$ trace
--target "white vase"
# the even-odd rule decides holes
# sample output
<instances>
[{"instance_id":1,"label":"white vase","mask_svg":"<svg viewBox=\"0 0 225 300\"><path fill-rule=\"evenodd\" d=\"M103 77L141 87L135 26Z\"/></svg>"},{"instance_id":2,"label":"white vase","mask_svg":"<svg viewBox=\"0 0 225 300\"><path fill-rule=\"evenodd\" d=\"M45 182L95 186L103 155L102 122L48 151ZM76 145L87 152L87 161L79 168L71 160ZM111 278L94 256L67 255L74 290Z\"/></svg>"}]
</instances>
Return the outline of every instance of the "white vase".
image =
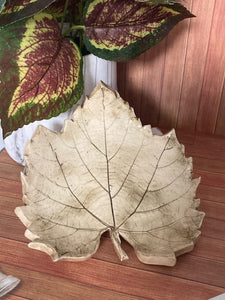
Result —
<instances>
[{"instance_id":1,"label":"white vase","mask_svg":"<svg viewBox=\"0 0 225 300\"><path fill-rule=\"evenodd\" d=\"M95 56L91 54L84 57L83 71L84 77L84 91L83 95L79 101L72 108L65 112L57 116L47 120L36 121L22 127L15 131L3 141L1 137L2 135L0 131L0 150L4 147L13 160L21 164L24 164L23 156L25 147L28 140L30 140L34 132L38 125L42 125L54 131L60 131L62 128L65 119L69 119L77 105L82 103L84 99L85 95L89 95L94 88L101 80L110 86L114 89L117 89L117 75L116 62L104 60Z\"/></svg>"}]
</instances>

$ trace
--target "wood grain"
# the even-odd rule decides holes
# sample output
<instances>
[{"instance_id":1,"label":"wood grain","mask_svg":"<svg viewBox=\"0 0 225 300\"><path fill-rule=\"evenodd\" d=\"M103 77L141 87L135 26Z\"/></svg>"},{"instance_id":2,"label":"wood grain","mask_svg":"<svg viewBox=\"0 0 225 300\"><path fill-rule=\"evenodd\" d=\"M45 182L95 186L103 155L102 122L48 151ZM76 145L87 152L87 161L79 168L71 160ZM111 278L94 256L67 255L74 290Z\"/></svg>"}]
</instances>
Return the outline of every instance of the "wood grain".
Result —
<instances>
[{"instance_id":1,"label":"wood grain","mask_svg":"<svg viewBox=\"0 0 225 300\"><path fill-rule=\"evenodd\" d=\"M19 287L14 292L16 295L14 300L27 299L60 300L64 299L69 300L79 299L96 300L96 294L100 299L109 300L113 300L117 299L126 300L133 300L142 299L136 297L107 290L77 283L77 282L66 279L59 277L32 271L21 267L16 268L16 270L11 266L6 264L2 264L1 266L3 273L9 274L14 273L15 276L21 279L21 283ZM33 291L37 291L37 295L34 297Z\"/></svg>"},{"instance_id":2,"label":"wood grain","mask_svg":"<svg viewBox=\"0 0 225 300\"><path fill-rule=\"evenodd\" d=\"M210 1L204 1L198 0L193 2L192 10L193 14L197 16L196 18L191 20L189 36L188 40L187 51L184 69L184 73L181 93L181 97L179 113L178 120L178 128L183 129L188 129L193 130L195 127L195 123L197 116L198 109L198 105L201 93L201 88L203 80L205 66L207 53L208 43L210 35L211 23L214 7L214 0Z\"/></svg>"},{"instance_id":3,"label":"wood grain","mask_svg":"<svg viewBox=\"0 0 225 300\"><path fill-rule=\"evenodd\" d=\"M125 63L119 62L121 63L117 63L117 75L119 79L117 82L117 86L119 91L120 91L120 94L123 99L126 99L125 91L126 81L126 70L127 64Z\"/></svg>"},{"instance_id":4,"label":"wood grain","mask_svg":"<svg viewBox=\"0 0 225 300\"><path fill-rule=\"evenodd\" d=\"M220 104L219 111L218 109L218 114L216 126L216 130L215 133L219 135L224 135L225 131L225 117L224 119L225 111L225 80L224 78L223 89Z\"/></svg>"},{"instance_id":5,"label":"wood grain","mask_svg":"<svg viewBox=\"0 0 225 300\"><path fill-rule=\"evenodd\" d=\"M0 178L6 178L10 180L16 181L20 181L20 174L17 170L17 165L6 164L4 163L0 163Z\"/></svg>"},{"instance_id":6,"label":"wood grain","mask_svg":"<svg viewBox=\"0 0 225 300\"><path fill-rule=\"evenodd\" d=\"M159 121L156 125L160 127L167 128L175 128L177 124L177 120L179 109L180 96L182 85L187 47L187 43L189 34L190 19L189 19L182 22L171 31L167 38L166 43L166 47L164 69L162 77L161 99L160 103L159 114ZM186 6L187 8L191 10L191 2L189 1ZM151 86L150 91L151 93Z\"/></svg>"},{"instance_id":7,"label":"wood grain","mask_svg":"<svg viewBox=\"0 0 225 300\"><path fill-rule=\"evenodd\" d=\"M201 177L201 182L206 185L211 185L217 187L224 187L225 183L225 174L215 173L211 173L207 171L203 171L197 170L198 171L194 171L195 176L197 177Z\"/></svg>"},{"instance_id":8,"label":"wood grain","mask_svg":"<svg viewBox=\"0 0 225 300\"><path fill-rule=\"evenodd\" d=\"M200 210L204 211L209 218L214 218L220 220L225 221L225 204L217 202L208 201L201 198L201 202L199 208Z\"/></svg>"},{"instance_id":9,"label":"wood grain","mask_svg":"<svg viewBox=\"0 0 225 300\"><path fill-rule=\"evenodd\" d=\"M214 186L210 186L202 184L199 185L197 192L197 197L199 197L207 200L214 201L218 202L225 203L225 188L219 188Z\"/></svg>"},{"instance_id":10,"label":"wood grain","mask_svg":"<svg viewBox=\"0 0 225 300\"><path fill-rule=\"evenodd\" d=\"M126 68L126 83L124 89L124 99L129 99L129 102L130 106L134 108L135 113L138 118L140 117L140 106L141 100L140 102L142 91L142 85L143 73L144 55L142 55L138 57L138 58L127 63Z\"/></svg>"},{"instance_id":11,"label":"wood grain","mask_svg":"<svg viewBox=\"0 0 225 300\"><path fill-rule=\"evenodd\" d=\"M6 300L4 299L11 300L30 300L28 298L22 297L17 296L12 294L7 294L6 296L2 297L2 300Z\"/></svg>"},{"instance_id":12,"label":"wood grain","mask_svg":"<svg viewBox=\"0 0 225 300\"><path fill-rule=\"evenodd\" d=\"M8 179L2 178L0 178L0 194L3 196L7 196L15 198L21 198L22 192L22 188L21 184L17 184L20 182L18 181L13 181ZM20 171L17 171L17 175L19 172ZM18 168L21 169L21 167Z\"/></svg>"},{"instance_id":13,"label":"wood grain","mask_svg":"<svg viewBox=\"0 0 225 300\"><path fill-rule=\"evenodd\" d=\"M214 133L216 129L216 123L217 119L218 111L220 104L224 81L225 75L225 61L224 40L221 36L221 30L224 26L224 20L220 16L225 14L225 0L216 0L215 5L213 19L211 27L211 31L206 64L205 69L202 90L200 100L200 104L196 126L196 130L203 132ZM225 36L225 32L223 35Z\"/></svg>"},{"instance_id":14,"label":"wood grain","mask_svg":"<svg viewBox=\"0 0 225 300\"><path fill-rule=\"evenodd\" d=\"M167 39L164 39L163 41L155 46L151 49L144 53L144 65L142 82L141 97L139 100L140 106L140 116L143 124L150 124L153 126L157 125L159 121L159 116L161 101L162 81L162 77L164 72L165 60L165 55L166 43Z\"/></svg>"}]
</instances>

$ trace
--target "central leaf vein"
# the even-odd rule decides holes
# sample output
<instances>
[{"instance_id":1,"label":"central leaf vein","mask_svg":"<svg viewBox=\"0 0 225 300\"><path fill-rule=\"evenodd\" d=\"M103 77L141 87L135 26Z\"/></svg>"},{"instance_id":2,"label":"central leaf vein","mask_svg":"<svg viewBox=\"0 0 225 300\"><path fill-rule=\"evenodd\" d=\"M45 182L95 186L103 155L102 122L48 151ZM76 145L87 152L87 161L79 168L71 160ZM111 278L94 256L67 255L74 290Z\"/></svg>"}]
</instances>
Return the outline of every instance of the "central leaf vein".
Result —
<instances>
[{"instance_id":1,"label":"central leaf vein","mask_svg":"<svg viewBox=\"0 0 225 300\"><path fill-rule=\"evenodd\" d=\"M109 161L108 155L107 140L106 126L105 111L104 98L105 100L104 93L104 89L101 89L102 93L102 99L103 117L104 135L105 145L105 149L106 167L107 176L108 190L109 198L110 202L111 212L112 212L113 226L115 229L115 216L113 204L113 201L111 193L110 178Z\"/></svg>"}]
</instances>

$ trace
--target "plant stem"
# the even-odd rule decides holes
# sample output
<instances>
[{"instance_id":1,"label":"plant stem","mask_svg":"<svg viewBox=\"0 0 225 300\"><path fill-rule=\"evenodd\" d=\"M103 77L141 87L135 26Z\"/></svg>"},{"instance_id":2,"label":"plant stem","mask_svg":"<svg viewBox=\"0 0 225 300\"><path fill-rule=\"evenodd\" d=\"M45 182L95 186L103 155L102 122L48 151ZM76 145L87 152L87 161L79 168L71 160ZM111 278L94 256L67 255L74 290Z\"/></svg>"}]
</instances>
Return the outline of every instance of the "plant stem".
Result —
<instances>
[{"instance_id":1,"label":"plant stem","mask_svg":"<svg viewBox=\"0 0 225 300\"><path fill-rule=\"evenodd\" d=\"M66 31L63 35L64 36L65 36L72 31L77 30L85 30L85 26L83 25L75 25L73 26Z\"/></svg>"},{"instance_id":2,"label":"plant stem","mask_svg":"<svg viewBox=\"0 0 225 300\"><path fill-rule=\"evenodd\" d=\"M80 37L79 35L80 42L80 46L79 44L80 47L81 52L83 48L83 34L84 33L80 32Z\"/></svg>"},{"instance_id":3,"label":"plant stem","mask_svg":"<svg viewBox=\"0 0 225 300\"><path fill-rule=\"evenodd\" d=\"M66 14L69 2L69 0L66 0L64 8L63 15L61 21L61 33L63 31L63 27Z\"/></svg>"}]
</instances>

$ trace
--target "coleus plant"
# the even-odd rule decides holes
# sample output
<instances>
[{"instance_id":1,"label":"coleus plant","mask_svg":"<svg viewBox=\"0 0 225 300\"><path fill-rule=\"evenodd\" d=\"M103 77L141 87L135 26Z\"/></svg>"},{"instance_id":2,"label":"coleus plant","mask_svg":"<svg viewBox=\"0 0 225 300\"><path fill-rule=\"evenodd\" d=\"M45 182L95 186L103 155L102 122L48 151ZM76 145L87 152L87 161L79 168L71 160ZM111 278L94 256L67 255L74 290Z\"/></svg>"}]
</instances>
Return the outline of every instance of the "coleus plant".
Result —
<instances>
[{"instance_id":1,"label":"coleus plant","mask_svg":"<svg viewBox=\"0 0 225 300\"><path fill-rule=\"evenodd\" d=\"M155 0L149 1L121 0L13 0L0 0L0 117L4 138L13 131L36 120L48 119L70 108L81 96L83 92L82 62L84 53L91 53L106 60L121 61L128 61L136 57L162 40L179 21L193 16L184 6L174 0Z\"/></svg>"}]
</instances>

